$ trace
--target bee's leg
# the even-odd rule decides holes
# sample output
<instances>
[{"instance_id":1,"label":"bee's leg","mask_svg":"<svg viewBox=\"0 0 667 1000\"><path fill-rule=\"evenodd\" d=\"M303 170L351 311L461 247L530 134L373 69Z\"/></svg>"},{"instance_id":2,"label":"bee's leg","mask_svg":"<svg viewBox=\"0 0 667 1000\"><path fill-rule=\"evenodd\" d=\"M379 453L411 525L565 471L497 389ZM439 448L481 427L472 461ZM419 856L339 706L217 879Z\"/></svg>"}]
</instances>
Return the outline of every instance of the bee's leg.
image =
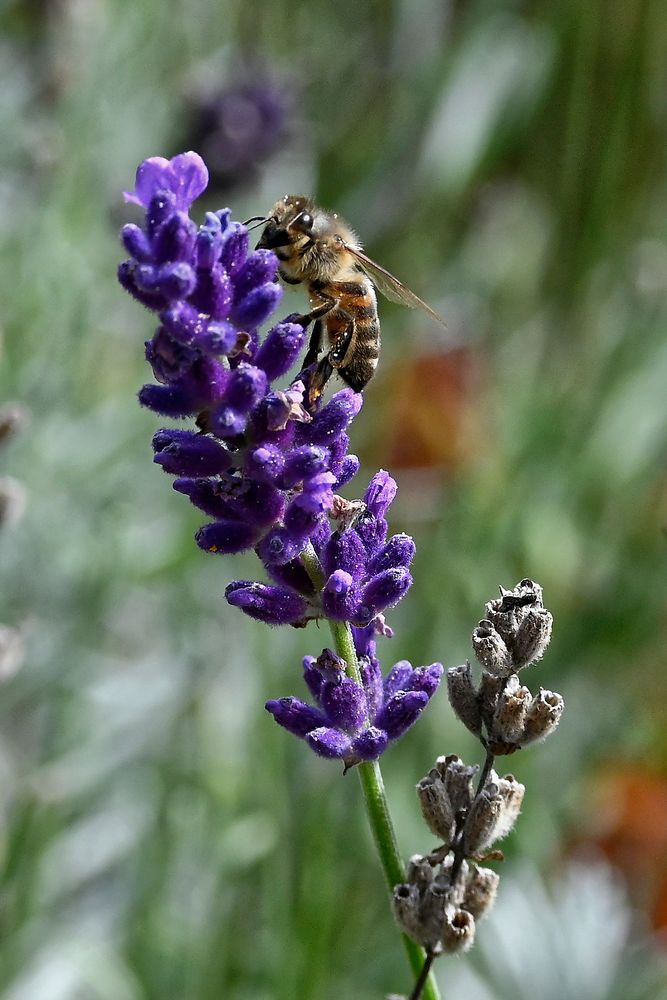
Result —
<instances>
[{"instance_id":1,"label":"bee's leg","mask_svg":"<svg viewBox=\"0 0 667 1000\"><path fill-rule=\"evenodd\" d=\"M324 325L321 319L317 319L314 323L310 338L308 350L305 357L303 365L304 369L315 363L323 346Z\"/></svg>"},{"instance_id":2,"label":"bee's leg","mask_svg":"<svg viewBox=\"0 0 667 1000\"><path fill-rule=\"evenodd\" d=\"M321 395L334 370L342 368L349 360L349 356L353 347L355 327L354 319L339 308L338 313L348 319L348 324L345 330L325 357L321 359L310 381L308 392L309 403L315 402Z\"/></svg>"},{"instance_id":3,"label":"bee's leg","mask_svg":"<svg viewBox=\"0 0 667 1000\"><path fill-rule=\"evenodd\" d=\"M308 401L311 405L321 396L324 389L334 370L333 366L329 360L329 356L326 356L320 360L308 386Z\"/></svg>"}]
</instances>

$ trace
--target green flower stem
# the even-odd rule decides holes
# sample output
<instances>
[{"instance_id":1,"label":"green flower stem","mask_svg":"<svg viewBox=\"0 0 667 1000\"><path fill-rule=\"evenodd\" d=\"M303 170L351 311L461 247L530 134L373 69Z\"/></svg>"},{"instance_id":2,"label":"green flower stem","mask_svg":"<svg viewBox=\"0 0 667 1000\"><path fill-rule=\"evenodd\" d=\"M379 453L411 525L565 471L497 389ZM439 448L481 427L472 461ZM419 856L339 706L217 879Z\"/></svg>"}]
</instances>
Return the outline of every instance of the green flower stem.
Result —
<instances>
[{"instance_id":1,"label":"green flower stem","mask_svg":"<svg viewBox=\"0 0 667 1000\"><path fill-rule=\"evenodd\" d=\"M356 768L361 782L367 815L390 896L395 885L405 881L405 870L399 850L386 796L381 770L378 761L360 763ZM348 623L328 620L336 653L346 662L348 675L361 685L361 677L351 629ZM401 934L409 962L415 977L419 977L427 959L425 951L406 935ZM319 559L310 544L302 555L304 565L318 590L322 589L324 581ZM440 994L433 975L429 974L421 995L424 1000L440 1000Z\"/></svg>"}]
</instances>

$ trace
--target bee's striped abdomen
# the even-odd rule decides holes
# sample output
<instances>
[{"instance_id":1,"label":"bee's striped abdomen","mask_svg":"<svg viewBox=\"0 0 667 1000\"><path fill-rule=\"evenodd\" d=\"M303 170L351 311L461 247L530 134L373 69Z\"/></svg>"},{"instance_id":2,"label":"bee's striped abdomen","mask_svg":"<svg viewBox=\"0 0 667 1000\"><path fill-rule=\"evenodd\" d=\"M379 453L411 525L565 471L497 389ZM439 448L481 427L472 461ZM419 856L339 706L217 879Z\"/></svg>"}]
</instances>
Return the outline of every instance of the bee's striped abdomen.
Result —
<instances>
[{"instance_id":1,"label":"bee's striped abdomen","mask_svg":"<svg viewBox=\"0 0 667 1000\"><path fill-rule=\"evenodd\" d=\"M353 324L351 336L337 367L338 373L354 391L360 392L371 379L377 367L380 347L380 330L375 292L370 280L363 275L349 280L333 282L328 287L327 291L338 299L338 306L327 319L327 331L333 347L348 334L351 320Z\"/></svg>"}]
</instances>

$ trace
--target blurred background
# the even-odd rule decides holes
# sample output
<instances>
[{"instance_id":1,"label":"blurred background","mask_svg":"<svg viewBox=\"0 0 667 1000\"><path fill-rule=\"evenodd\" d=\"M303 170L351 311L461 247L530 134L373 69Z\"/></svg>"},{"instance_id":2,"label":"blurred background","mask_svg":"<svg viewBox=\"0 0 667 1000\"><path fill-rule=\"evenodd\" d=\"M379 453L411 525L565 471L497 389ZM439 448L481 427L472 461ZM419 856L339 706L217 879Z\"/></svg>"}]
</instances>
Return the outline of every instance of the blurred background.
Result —
<instances>
[{"instance_id":1,"label":"blurred background","mask_svg":"<svg viewBox=\"0 0 667 1000\"><path fill-rule=\"evenodd\" d=\"M253 560L205 556L191 540L202 519L150 460L156 415L138 409L136 392L149 373L142 356L152 320L117 287L118 227L138 215L120 200L142 158L195 148L208 160L213 183L194 214L229 204L238 220L263 213L285 192L309 193L351 221L370 253L442 313L444 333L422 316L382 301L383 358L351 436L364 468L345 493L358 497L373 470L388 467L401 486L390 527L416 536L415 587L390 620L397 634L379 647L385 668L400 658L453 665L470 656L469 636L489 599L527 575L541 582L556 623L551 650L524 682L562 692L567 713L552 740L507 762L527 788L522 818L506 845L498 903L471 954L436 969L446 999L651 1000L667 996L667 674L665 659L667 291L667 11L661 1L371 0L123 2L119 0L8 0L0 6L0 351L0 860L1 1000L368 1000L411 987L362 811L358 783L278 729L263 710L265 699L303 693L299 660L328 642L326 630L271 630L242 618L221 596L230 578L257 575ZM441 695L382 765L404 855L433 847L416 805L414 784L443 752L479 761L479 751ZM299 292L287 292L279 315L302 308Z\"/></svg>"}]
</instances>

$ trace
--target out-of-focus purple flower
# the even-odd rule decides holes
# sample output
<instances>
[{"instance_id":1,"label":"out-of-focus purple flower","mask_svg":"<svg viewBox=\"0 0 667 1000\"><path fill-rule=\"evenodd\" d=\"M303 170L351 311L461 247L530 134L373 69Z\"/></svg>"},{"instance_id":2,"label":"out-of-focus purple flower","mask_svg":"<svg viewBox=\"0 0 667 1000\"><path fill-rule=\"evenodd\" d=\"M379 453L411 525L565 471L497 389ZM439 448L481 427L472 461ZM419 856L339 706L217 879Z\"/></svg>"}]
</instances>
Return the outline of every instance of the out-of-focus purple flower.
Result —
<instances>
[{"instance_id":1,"label":"out-of-focus purple flower","mask_svg":"<svg viewBox=\"0 0 667 1000\"><path fill-rule=\"evenodd\" d=\"M362 685L346 675L344 662L330 650L325 650L317 660L308 656L304 658L304 679L317 706L312 706L293 696L267 702L266 707L280 726L306 741L313 751L323 757L342 760L348 767L365 760L375 760L416 721L438 687L443 670L441 663L415 669L405 660L397 663L384 680L375 653L375 642L370 637L372 629L355 630L355 643L359 658Z\"/></svg>"},{"instance_id":2,"label":"out-of-focus purple flower","mask_svg":"<svg viewBox=\"0 0 667 1000\"><path fill-rule=\"evenodd\" d=\"M294 105L294 87L287 81L281 80L275 75L257 70L245 78L229 84L216 92L197 94L190 98L187 119L187 143L201 150L209 168L212 186L224 191L247 183L255 177L260 166L287 141L290 136Z\"/></svg>"}]
</instances>

